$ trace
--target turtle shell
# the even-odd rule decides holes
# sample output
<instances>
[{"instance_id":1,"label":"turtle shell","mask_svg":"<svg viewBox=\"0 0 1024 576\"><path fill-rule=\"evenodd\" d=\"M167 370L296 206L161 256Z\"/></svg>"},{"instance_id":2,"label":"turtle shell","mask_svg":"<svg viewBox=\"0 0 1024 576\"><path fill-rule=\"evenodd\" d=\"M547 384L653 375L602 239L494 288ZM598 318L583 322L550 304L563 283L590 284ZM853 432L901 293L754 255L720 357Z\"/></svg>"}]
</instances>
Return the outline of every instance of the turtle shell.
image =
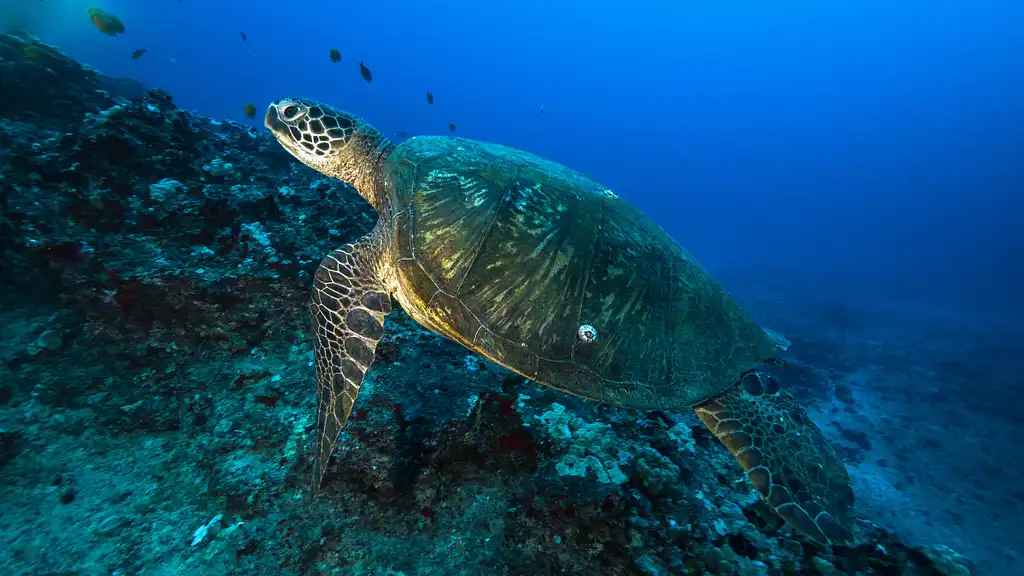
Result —
<instances>
[{"instance_id":1,"label":"turtle shell","mask_svg":"<svg viewBox=\"0 0 1024 576\"><path fill-rule=\"evenodd\" d=\"M707 271L656 224L604 186L564 166L529 153L504 146L451 137L418 137L402 143L387 157L384 173L392 206L393 260L398 282L396 298L418 323L530 379L583 397L640 409L687 408L735 384L742 374L776 355L776 345Z\"/></svg>"}]
</instances>

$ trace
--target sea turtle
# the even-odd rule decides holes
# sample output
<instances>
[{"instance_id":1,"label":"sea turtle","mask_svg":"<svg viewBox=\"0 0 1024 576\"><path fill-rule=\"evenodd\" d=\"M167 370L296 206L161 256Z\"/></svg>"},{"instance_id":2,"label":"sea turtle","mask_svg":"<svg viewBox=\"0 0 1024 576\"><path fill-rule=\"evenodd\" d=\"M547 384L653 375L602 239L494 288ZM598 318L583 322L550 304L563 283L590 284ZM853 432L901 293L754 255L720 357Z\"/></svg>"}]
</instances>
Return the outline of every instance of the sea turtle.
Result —
<instances>
[{"instance_id":1,"label":"sea turtle","mask_svg":"<svg viewBox=\"0 0 1024 576\"><path fill-rule=\"evenodd\" d=\"M394 298L417 323L536 382L582 397L636 409L692 409L736 457L759 493L789 524L813 540L825 544L845 541L853 496L846 469L817 427L763 367L775 361L779 348L707 271L657 225L606 187L564 166L518 149L456 137L416 137L396 145L359 117L311 99L285 98L270 104L264 122L287 152L311 168L351 185L380 214L372 233L327 255L316 273L311 301L318 399L314 492L318 489L338 435L347 422Z\"/></svg>"}]
</instances>

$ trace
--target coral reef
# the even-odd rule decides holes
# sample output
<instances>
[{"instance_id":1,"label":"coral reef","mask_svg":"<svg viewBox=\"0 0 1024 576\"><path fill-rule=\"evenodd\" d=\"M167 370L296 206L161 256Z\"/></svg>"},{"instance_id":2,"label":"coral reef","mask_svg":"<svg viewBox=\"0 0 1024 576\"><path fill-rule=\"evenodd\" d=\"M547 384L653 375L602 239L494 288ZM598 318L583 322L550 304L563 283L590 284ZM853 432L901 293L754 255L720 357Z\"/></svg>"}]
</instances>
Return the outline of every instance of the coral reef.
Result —
<instances>
[{"instance_id":1,"label":"coral reef","mask_svg":"<svg viewBox=\"0 0 1024 576\"><path fill-rule=\"evenodd\" d=\"M0 285L0 499L1 562L9 574L706 574L965 573L970 564L949 549L917 547L863 521L853 545L826 550L801 538L764 507L729 453L689 413L637 413L592 403L536 386L415 325L400 311L394 314L318 498L308 500L315 403L306 303L311 276L323 254L370 229L375 217L354 192L293 162L268 135L180 110L160 89L129 99L104 92L99 75L30 37L0 36Z\"/></svg>"}]
</instances>

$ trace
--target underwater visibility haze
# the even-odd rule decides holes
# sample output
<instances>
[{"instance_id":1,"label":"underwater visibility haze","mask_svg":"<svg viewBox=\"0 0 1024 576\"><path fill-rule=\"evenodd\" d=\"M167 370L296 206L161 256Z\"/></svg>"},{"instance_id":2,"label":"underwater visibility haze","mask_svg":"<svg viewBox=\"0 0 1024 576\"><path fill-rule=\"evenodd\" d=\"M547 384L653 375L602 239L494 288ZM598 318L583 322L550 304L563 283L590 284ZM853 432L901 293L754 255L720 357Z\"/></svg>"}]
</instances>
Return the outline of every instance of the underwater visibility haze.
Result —
<instances>
[{"instance_id":1,"label":"underwater visibility haze","mask_svg":"<svg viewBox=\"0 0 1024 576\"><path fill-rule=\"evenodd\" d=\"M1024 176L1019 157L1024 145L1024 7L1009 3L755 2L309 2L298 4L161 0L148 3L8 0L0 12L0 499L0 561L11 574L1020 574L1024 511L1018 444L1024 425L1018 364L1024 359Z\"/></svg>"}]
</instances>

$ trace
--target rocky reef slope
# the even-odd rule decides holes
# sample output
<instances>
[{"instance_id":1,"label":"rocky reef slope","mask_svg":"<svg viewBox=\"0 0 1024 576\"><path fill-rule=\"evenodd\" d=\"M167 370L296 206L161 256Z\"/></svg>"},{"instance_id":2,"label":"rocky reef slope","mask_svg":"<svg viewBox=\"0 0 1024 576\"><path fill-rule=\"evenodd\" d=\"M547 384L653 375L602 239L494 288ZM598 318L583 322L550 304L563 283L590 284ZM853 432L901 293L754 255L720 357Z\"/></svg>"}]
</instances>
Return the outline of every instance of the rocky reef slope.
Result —
<instances>
[{"instance_id":1,"label":"rocky reef slope","mask_svg":"<svg viewBox=\"0 0 1024 576\"><path fill-rule=\"evenodd\" d=\"M353 191L292 161L267 134L178 109L168 93L155 89L131 100L113 94L100 74L27 37L0 38L0 424L0 562L8 574L467 574L967 574L967 562L945 547L916 548L863 521L854 546L824 550L801 538L765 509L733 459L689 413L637 413L589 403L532 384L422 329L396 311L319 497L308 500L315 398L305 303L312 274L324 253L371 228L375 216Z\"/></svg>"}]
</instances>

